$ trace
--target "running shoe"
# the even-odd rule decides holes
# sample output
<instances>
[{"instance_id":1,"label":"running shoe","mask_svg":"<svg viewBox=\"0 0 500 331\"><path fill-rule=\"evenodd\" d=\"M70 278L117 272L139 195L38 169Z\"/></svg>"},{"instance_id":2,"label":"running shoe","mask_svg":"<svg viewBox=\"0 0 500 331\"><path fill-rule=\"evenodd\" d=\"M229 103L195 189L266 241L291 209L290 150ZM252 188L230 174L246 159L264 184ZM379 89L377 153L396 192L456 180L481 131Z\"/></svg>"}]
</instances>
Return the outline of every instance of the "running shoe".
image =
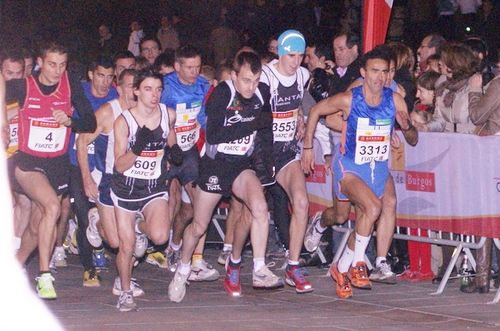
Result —
<instances>
[{"instance_id":1,"label":"running shoe","mask_svg":"<svg viewBox=\"0 0 500 331\"><path fill-rule=\"evenodd\" d=\"M227 260L231 253L231 251L226 251L222 250L219 255L217 260L218 264L223 265L225 265Z\"/></svg>"},{"instance_id":2,"label":"running shoe","mask_svg":"<svg viewBox=\"0 0 500 331\"><path fill-rule=\"evenodd\" d=\"M305 271L304 269L296 265L292 266L287 264L285 278L286 283L290 286L295 287L297 293L305 293L312 292L314 289L309 281L306 280L304 275Z\"/></svg>"},{"instance_id":3,"label":"running shoe","mask_svg":"<svg viewBox=\"0 0 500 331\"><path fill-rule=\"evenodd\" d=\"M48 300L52 300L57 298L57 296L53 283L55 280L51 273L43 273L38 277L36 278L37 284L37 292L38 296L42 299Z\"/></svg>"},{"instance_id":4,"label":"running shoe","mask_svg":"<svg viewBox=\"0 0 500 331\"><path fill-rule=\"evenodd\" d=\"M396 278L397 278L395 273L391 271L391 266L388 264L386 260L383 260L378 267L375 268L371 273L369 277L370 281L388 284L395 284L397 283Z\"/></svg>"},{"instance_id":5,"label":"running shoe","mask_svg":"<svg viewBox=\"0 0 500 331\"><path fill-rule=\"evenodd\" d=\"M192 265L192 269L188 279L190 281L200 282L203 281L214 281L219 279L220 273L209 264L203 259L202 260Z\"/></svg>"},{"instance_id":6,"label":"running shoe","mask_svg":"<svg viewBox=\"0 0 500 331\"><path fill-rule=\"evenodd\" d=\"M178 262L180 259L180 250L174 250L169 247L165 250L168 267L168 268L171 272L175 272L177 267Z\"/></svg>"},{"instance_id":7,"label":"running shoe","mask_svg":"<svg viewBox=\"0 0 500 331\"><path fill-rule=\"evenodd\" d=\"M88 225L86 231L86 235L89 242L93 247L97 248L101 246L102 244L102 239L99 233L97 226L97 222L98 222L100 218L99 217L98 211L96 207L89 209L88 216Z\"/></svg>"},{"instance_id":8,"label":"running shoe","mask_svg":"<svg viewBox=\"0 0 500 331\"><path fill-rule=\"evenodd\" d=\"M84 271L83 276L83 286L86 287L100 287L100 278L97 274L96 270L95 269L92 269Z\"/></svg>"},{"instance_id":9,"label":"running shoe","mask_svg":"<svg viewBox=\"0 0 500 331\"><path fill-rule=\"evenodd\" d=\"M226 263L226 273L224 281L224 289L229 295L233 297L237 297L241 295L240 273L241 269L241 262L236 264L229 261L229 258Z\"/></svg>"},{"instance_id":10,"label":"running shoe","mask_svg":"<svg viewBox=\"0 0 500 331\"><path fill-rule=\"evenodd\" d=\"M258 289L266 289L268 290L280 288L284 286L284 282L282 278L277 276L265 265L256 271L254 270L252 274L252 280L253 288Z\"/></svg>"},{"instance_id":11,"label":"running shoe","mask_svg":"<svg viewBox=\"0 0 500 331\"><path fill-rule=\"evenodd\" d=\"M141 233L136 233L136 240L135 244L134 253L133 255L138 259L144 256L145 253L148 247L148 241L147 236Z\"/></svg>"},{"instance_id":12,"label":"running shoe","mask_svg":"<svg viewBox=\"0 0 500 331\"><path fill-rule=\"evenodd\" d=\"M159 267L160 268L164 269L168 268L168 263L164 252L160 251L156 251L151 253L147 254L146 261L148 263Z\"/></svg>"},{"instance_id":13,"label":"running shoe","mask_svg":"<svg viewBox=\"0 0 500 331\"><path fill-rule=\"evenodd\" d=\"M77 225L76 221L74 219L70 218L68 221L68 231L66 235L65 239L63 243L63 247L70 253L76 255L78 255L78 250L76 237Z\"/></svg>"},{"instance_id":14,"label":"running shoe","mask_svg":"<svg viewBox=\"0 0 500 331\"><path fill-rule=\"evenodd\" d=\"M362 261L358 261L354 267L351 266L348 272L349 279L352 286L361 289L371 289L372 287L370 280L368 276L368 269L366 263Z\"/></svg>"},{"instance_id":15,"label":"running shoe","mask_svg":"<svg viewBox=\"0 0 500 331\"><path fill-rule=\"evenodd\" d=\"M131 278L130 283L130 289L133 293L133 297L138 297L144 295L145 293L135 278ZM113 287L112 292L115 295L120 295L122 292L121 281L118 275L115 279Z\"/></svg>"},{"instance_id":16,"label":"running shoe","mask_svg":"<svg viewBox=\"0 0 500 331\"><path fill-rule=\"evenodd\" d=\"M107 270L109 267L109 262L105 254L105 252L104 248L100 250L94 250L92 255L93 265L97 270Z\"/></svg>"},{"instance_id":17,"label":"running shoe","mask_svg":"<svg viewBox=\"0 0 500 331\"><path fill-rule=\"evenodd\" d=\"M329 270L330 275L336 283L336 293L339 298L344 299L350 298L353 294L350 282L348 276L348 272L341 273L338 269L338 263L332 263Z\"/></svg>"},{"instance_id":18,"label":"running shoe","mask_svg":"<svg viewBox=\"0 0 500 331\"><path fill-rule=\"evenodd\" d=\"M64 249L61 245L60 247L55 247L54 250L49 266L50 269L55 269L59 267L67 267L67 263L66 259L67 257Z\"/></svg>"},{"instance_id":19,"label":"running shoe","mask_svg":"<svg viewBox=\"0 0 500 331\"><path fill-rule=\"evenodd\" d=\"M314 216L306 231L304 239L304 246L308 252L314 252L318 248L321 238L323 234L322 232L319 232L316 226L320 221L321 219L322 213L323 212L319 211Z\"/></svg>"},{"instance_id":20,"label":"running shoe","mask_svg":"<svg viewBox=\"0 0 500 331\"><path fill-rule=\"evenodd\" d=\"M177 269L172 280L169 285L168 290L168 296L170 301L176 302L178 303L182 301L185 295L186 291L186 286L188 283L189 272L188 274L183 274L179 272L179 268L177 268Z\"/></svg>"},{"instance_id":21,"label":"running shoe","mask_svg":"<svg viewBox=\"0 0 500 331\"><path fill-rule=\"evenodd\" d=\"M125 291L120 294L117 304L117 309L122 312L126 312L133 311L137 310L137 306L134 300L133 294L131 290L129 291Z\"/></svg>"}]
</instances>

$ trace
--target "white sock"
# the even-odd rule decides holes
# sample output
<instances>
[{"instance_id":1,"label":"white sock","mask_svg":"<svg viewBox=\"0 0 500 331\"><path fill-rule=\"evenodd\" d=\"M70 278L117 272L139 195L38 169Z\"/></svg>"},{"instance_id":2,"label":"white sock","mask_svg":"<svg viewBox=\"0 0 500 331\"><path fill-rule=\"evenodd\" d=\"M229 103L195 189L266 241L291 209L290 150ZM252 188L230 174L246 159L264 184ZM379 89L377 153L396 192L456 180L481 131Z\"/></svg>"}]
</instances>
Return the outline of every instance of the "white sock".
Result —
<instances>
[{"instance_id":1,"label":"white sock","mask_svg":"<svg viewBox=\"0 0 500 331\"><path fill-rule=\"evenodd\" d=\"M223 251L225 252L229 252L232 251L232 244L228 244L224 243Z\"/></svg>"},{"instance_id":2,"label":"white sock","mask_svg":"<svg viewBox=\"0 0 500 331\"><path fill-rule=\"evenodd\" d=\"M14 237L13 240L13 244L14 248L16 251L20 249L21 243L21 238L19 237Z\"/></svg>"},{"instance_id":3,"label":"white sock","mask_svg":"<svg viewBox=\"0 0 500 331\"><path fill-rule=\"evenodd\" d=\"M230 259L231 263L236 264L242 263L241 262L241 257L238 259L234 259L233 255L231 253ZM254 260L255 262L255 259Z\"/></svg>"},{"instance_id":4,"label":"white sock","mask_svg":"<svg viewBox=\"0 0 500 331\"><path fill-rule=\"evenodd\" d=\"M321 226L321 221L320 221L318 222L317 222L315 226L316 230L320 233L322 233L328 228L326 227Z\"/></svg>"},{"instance_id":5,"label":"white sock","mask_svg":"<svg viewBox=\"0 0 500 331\"><path fill-rule=\"evenodd\" d=\"M179 273L186 275L190 273L191 269L191 262L189 262L186 264L184 264L181 260L178 268Z\"/></svg>"},{"instance_id":6,"label":"white sock","mask_svg":"<svg viewBox=\"0 0 500 331\"><path fill-rule=\"evenodd\" d=\"M338 268L339 272L343 273L348 271L350 266L351 266L352 260L353 262L354 253L347 245L338 263Z\"/></svg>"},{"instance_id":7,"label":"white sock","mask_svg":"<svg viewBox=\"0 0 500 331\"><path fill-rule=\"evenodd\" d=\"M254 265L253 270L256 271L260 270L264 265L265 267L265 258L255 258L253 259Z\"/></svg>"},{"instance_id":8,"label":"white sock","mask_svg":"<svg viewBox=\"0 0 500 331\"><path fill-rule=\"evenodd\" d=\"M287 264L291 266L297 266L299 265L299 261L295 261L288 259Z\"/></svg>"},{"instance_id":9,"label":"white sock","mask_svg":"<svg viewBox=\"0 0 500 331\"><path fill-rule=\"evenodd\" d=\"M376 259L376 267L379 267L381 263L381 262L386 261L386 257L382 256L377 256Z\"/></svg>"},{"instance_id":10,"label":"white sock","mask_svg":"<svg viewBox=\"0 0 500 331\"><path fill-rule=\"evenodd\" d=\"M356 264L356 263L361 261L364 262L364 256L371 236L363 236L357 233L355 235L355 240L354 257L352 263L353 268Z\"/></svg>"},{"instance_id":11,"label":"white sock","mask_svg":"<svg viewBox=\"0 0 500 331\"><path fill-rule=\"evenodd\" d=\"M171 250L178 251L179 251L180 247L181 249L181 244L178 245L176 244L172 241L170 241L169 246L171 248L173 249Z\"/></svg>"}]
</instances>

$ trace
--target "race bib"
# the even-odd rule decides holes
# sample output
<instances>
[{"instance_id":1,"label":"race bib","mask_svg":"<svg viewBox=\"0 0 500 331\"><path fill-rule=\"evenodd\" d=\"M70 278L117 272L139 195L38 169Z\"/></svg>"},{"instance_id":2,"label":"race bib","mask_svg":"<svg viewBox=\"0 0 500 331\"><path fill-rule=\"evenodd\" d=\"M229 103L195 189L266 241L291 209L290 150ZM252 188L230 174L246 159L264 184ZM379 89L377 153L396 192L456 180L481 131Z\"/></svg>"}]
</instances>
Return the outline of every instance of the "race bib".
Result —
<instances>
[{"instance_id":1,"label":"race bib","mask_svg":"<svg viewBox=\"0 0 500 331\"><path fill-rule=\"evenodd\" d=\"M391 119L377 119L374 126L369 125L369 118L358 118L356 133L355 164L363 164L375 161L386 161L389 157L390 145L391 123Z\"/></svg>"},{"instance_id":2,"label":"race bib","mask_svg":"<svg viewBox=\"0 0 500 331\"><path fill-rule=\"evenodd\" d=\"M30 127L28 143L28 148L34 151L41 152L57 152L63 150L67 132L67 128L52 119L30 119Z\"/></svg>"},{"instance_id":3,"label":"race bib","mask_svg":"<svg viewBox=\"0 0 500 331\"><path fill-rule=\"evenodd\" d=\"M217 150L218 152L231 155L245 155L252 145L254 140L254 133L245 137L232 141L228 143L223 143L218 145Z\"/></svg>"},{"instance_id":4,"label":"race bib","mask_svg":"<svg viewBox=\"0 0 500 331\"><path fill-rule=\"evenodd\" d=\"M200 126L197 120L197 117L201 109L201 103L193 103L191 108L186 108L186 103L182 104L178 104L176 107L176 119L175 130L176 134L177 142L180 148L184 151L191 149L195 145L199 138L200 132Z\"/></svg>"},{"instance_id":5,"label":"race bib","mask_svg":"<svg viewBox=\"0 0 500 331\"><path fill-rule=\"evenodd\" d=\"M92 142L91 143L87 145L87 152L89 155L93 155L95 152L95 144L96 143ZM74 144L73 148L76 152L77 149L77 145L76 144L79 134L77 134L79 133L75 134Z\"/></svg>"},{"instance_id":6,"label":"race bib","mask_svg":"<svg viewBox=\"0 0 500 331\"><path fill-rule=\"evenodd\" d=\"M158 150L156 151L145 151L141 152L141 155L137 157L132 167L125 171L124 174L126 176L135 178L139 179L152 180L159 178L161 173L162 160L163 156L163 150Z\"/></svg>"},{"instance_id":7,"label":"race bib","mask_svg":"<svg viewBox=\"0 0 500 331\"><path fill-rule=\"evenodd\" d=\"M294 139L297 123L297 119L298 109L290 111L284 112L273 112L273 133L275 142L288 142Z\"/></svg>"},{"instance_id":8,"label":"race bib","mask_svg":"<svg viewBox=\"0 0 500 331\"><path fill-rule=\"evenodd\" d=\"M17 117L11 119L9 122L10 141L9 144L8 148L11 149L16 149L18 145L18 117L16 116Z\"/></svg>"}]
</instances>

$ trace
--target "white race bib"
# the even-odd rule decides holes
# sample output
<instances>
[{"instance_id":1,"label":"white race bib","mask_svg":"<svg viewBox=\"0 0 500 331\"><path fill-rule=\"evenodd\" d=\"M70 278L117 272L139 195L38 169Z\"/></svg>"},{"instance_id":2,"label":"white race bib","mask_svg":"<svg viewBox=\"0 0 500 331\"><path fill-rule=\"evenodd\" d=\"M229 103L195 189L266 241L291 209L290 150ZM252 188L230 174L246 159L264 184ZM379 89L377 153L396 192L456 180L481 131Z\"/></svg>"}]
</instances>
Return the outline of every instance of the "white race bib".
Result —
<instances>
[{"instance_id":1,"label":"white race bib","mask_svg":"<svg viewBox=\"0 0 500 331\"><path fill-rule=\"evenodd\" d=\"M201 103L198 105L196 105L190 108L186 108L186 104L178 104L176 108L176 119L175 130L176 134L177 142L180 148L184 151L191 149L195 145L199 138L200 132L200 125L198 124L197 117L201 109Z\"/></svg>"},{"instance_id":2,"label":"white race bib","mask_svg":"<svg viewBox=\"0 0 500 331\"><path fill-rule=\"evenodd\" d=\"M9 148L17 148L18 144L18 117L15 117L9 121L9 127L10 137Z\"/></svg>"},{"instance_id":3,"label":"white race bib","mask_svg":"<svg viewBox=\"0 0 500 331\"><path fill-rule=\"evenodd\" d=\"M164 154L163 150L159 150L155 151L142 151L140 156L137 157L132 167L125 171L124 174L126 176L135 178L139 179L152 180L159 178L161 173L162 159Z\"/></svg>"},{"instance_id":4,"label":"white race bib","mask_svg":"<svg viewBox=\"0 0 500 331\"><path fill-rule=\"evenodd\" d=\"M218 145L217 150L218 152L231 155L245 155L252 145L254 140L254 133L245 137L232 141L228 143L223 143Z\"/></svg>"},{"instance_id":5,"label":"white race bib","mask_svg":"<svg viewBox=\"0 0 500 331\"><path fill-rule=\"evenodd\" d=\"M61 151L64 147L65 140L66 138L67 128L52 119L30 119L30 131L28 143L28 146L31 150L39 152L56 152Z\"/></svg>"},{"instance_id":6,"label":"white race bib","mask_svg":"<svg viewBox=\"0 0 500 331\"><path fill-rule=\"evenodd\" d=\"M373 161L388 161L390 148L391 120L381 119L376 120L376 125L370 127L368 118L358 118L356 133L356 139L355 162L357 164L362 164L369 163Z\"/></svg>"},{"instance_id":7,"label":"white race bib","mask_svg":"<svg viewBox=\"0 0 500 331\"><path fill-rule=\"evenodd\" d=\"M273 133L275 142L288 142L294 139L297 123L298 109L290 111L284 112L273 112Z\"/></svg>"}]
</instances>

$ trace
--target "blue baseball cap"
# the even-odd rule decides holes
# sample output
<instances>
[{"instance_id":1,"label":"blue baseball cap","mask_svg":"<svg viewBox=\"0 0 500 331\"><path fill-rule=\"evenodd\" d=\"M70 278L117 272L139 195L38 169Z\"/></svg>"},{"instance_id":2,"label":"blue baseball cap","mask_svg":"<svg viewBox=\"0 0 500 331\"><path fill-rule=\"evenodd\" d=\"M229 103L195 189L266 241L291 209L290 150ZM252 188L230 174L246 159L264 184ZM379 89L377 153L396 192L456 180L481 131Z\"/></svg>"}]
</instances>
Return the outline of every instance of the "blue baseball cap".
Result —
<instances>
[{"instance_id":1,"label":"blue baseball cap","mask_svg":"<svg viewBox=\"0 0 500 331\"><path fill-rule=\"evenodd\" d=\"M300 32L296 30L291 29L285 31L279 36L278 41L278 56L282 56L292 52L303 53L305 52L306 45L304 36Z\"/></svg>"}]
</instances>

